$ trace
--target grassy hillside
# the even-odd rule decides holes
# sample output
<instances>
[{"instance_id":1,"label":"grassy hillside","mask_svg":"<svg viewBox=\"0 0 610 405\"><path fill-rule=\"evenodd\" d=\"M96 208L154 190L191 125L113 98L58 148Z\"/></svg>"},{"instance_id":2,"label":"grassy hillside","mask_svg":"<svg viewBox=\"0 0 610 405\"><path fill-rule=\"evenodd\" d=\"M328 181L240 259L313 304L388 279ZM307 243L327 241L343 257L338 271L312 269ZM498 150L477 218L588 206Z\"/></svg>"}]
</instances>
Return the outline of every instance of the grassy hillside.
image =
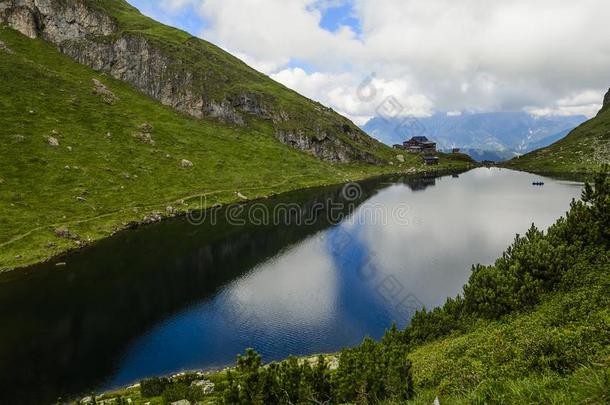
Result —
<instances>
[{"instance_id":1,"label":"grassy hillside","mask_svg":"<svg viewBox=\"0 0 610 405\"><path fill-rule=\"evenodd\" d=\"M416 156L405 156L405 163L400 164L389 149L384 152L389 160L394 160L394 166L354 165L332 165L279 143L267 121L252 121L248 128L198 120L175 112L132 89L129 85L100 74L73 61L42 40L31 40L4 26L0 31L0 100L3 113L0 119L0 268L4 270L36 262L107 236L155 211L167 216L169 206L179 212L198 207L204 195L208 205L239 200L238 192L250 199L298 188L345 181L394 171L426 169ZM441 168L464 167L469 163L442 156ZM183 158L193 163L192 167L182 167ZM96 86L93 79L99 80L106 89ZM59 146L52 145L54 137Z\"/></svg>"},{"instance_id":2,"label":"grassy hillside","mask_svg":"<svg viewBox=\"0 0 610 405\"><path fill-rule=\"evenodd\" d=\"M52 0L44 7L37 7L34 3L23 9L13 6L0 13L0 20L28 35L42 37L51 42L62 52L83 64L128 83L153 98L180 111L199 118L212 119L249 126L251 119L264 119L272 125L275 136L283 142L330 162L343 162L364 161L387 164L389 148L368 136L349 120L330 109L304 97L251 68L237 58L210 43L179 30L162 24L142 15L124 0Z\"/></svg>"},{"instance_id":3,"label":"grassy hillside","mask_svg":"<svg viewBox=\"0 0 610 405\"><path fill-rule=\"evenodd\" d=\"M599 170L603 164L610 164L610 108L603 108L597 116L576 128L564 138L549 146L532 152L504 163L503 166L510 168L535 172L556 173L590 173Z\"/></svg>"},{"instance_id":4,"label":"grassy hillside","mask_svg":"<svg viewBox=\"0 0 610 405\"><path fill-rule=\"evenodd\" d=\"M610 178L606 174L597 176L594 187L586 186L581 201L574 202L565 218L560 218L545 234L534 227L518 238L492 266L475 266L461 296L451 299L441 308L418 312L405 330L389 329L379 343L366 338L361 346L343 351L326 359L292 359L261 367L261 358L251 351L239 357L236 368L227 372L185 375L170 379L151 379L143 381L141 386L104 395L108 398L121 396L137 403L163 404L186 398L208 404L233 404L344 403L431 404L437 396L443 404L606 404L610 401ZM206 379L216 384L214 393L206 395L191 382Z\"/></svg>"}]
</instances>

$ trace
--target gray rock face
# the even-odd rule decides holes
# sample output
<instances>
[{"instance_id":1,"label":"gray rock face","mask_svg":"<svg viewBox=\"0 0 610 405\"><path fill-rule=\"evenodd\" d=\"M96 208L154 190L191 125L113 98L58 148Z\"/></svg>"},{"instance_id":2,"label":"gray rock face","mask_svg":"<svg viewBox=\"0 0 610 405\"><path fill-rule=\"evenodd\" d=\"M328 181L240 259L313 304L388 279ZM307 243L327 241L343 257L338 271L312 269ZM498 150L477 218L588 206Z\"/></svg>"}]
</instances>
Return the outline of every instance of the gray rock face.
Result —
<instances>
[{"instance_id":1,"label":"gray rock face","mask_svg":"<svg viewBox=\"0 0 610 405\"><path fill-rule=\"evenodd\" d=\"M36 38L40 36L53 43L57 44L70 39L81 38L88 35L108 35L116 31L117 27L113 19L108 16L87 7L82 1L70 1L64 2L56 0L4 0L0 5L0 20L31 38Z\"/></svg>"},{"instance_id":2,"label":"gray rock face","mask_svg":"<svg viewBox=\"0 0 610 405\"><path fill-rule=\"evenodd\" d=\"M27 7L15 5L15 6L9 9L8 4L0 4L0 19L11 27L19 31L30 38L36 38L38 34L40 23L36 15Z\"/></svg>"},{"instance_id":3,"label":"gray rock face","mask_svg":"<svg viewBox=\"0 0 610 405\"><path fill-rule=\"evenodd\" d=\"M305 123L302 128L286 130L280 125L292 119L282 107L245 88L220 94L210 95L203 84L209 79L205 72L192 67L178 56L169 54L164 48L150 38L134 33L120 31L117 22L110 16L88 5L83 0L3 0L0 4L0 21L32 38L41 37L57 46L60 51L82 64L106 73L130 84L147 95L179 111L198 118L211 118L237 125L244 125L249 116L271 121L276 129L276 137L282 142L309 153L321 159L333 162L348 162L353 160L376 161L375 157L364 150L369 145L365 135L352 125L350 129L322 129L315 124ZM361 148L355 147L343 138L350 138L360 144ZM320 114L331 114L320 110Z\"/></svg>"},{"instance_id":4,"label":"gray rock face","mask_svg":"<svg viewBox=\"0 0 610 405\"><path fill-rule=\"evenodd\" d=\"M603 107L605 107L610 104L610 88L606 94L605 94L603 102Z\"/></svg>"}]
</instances>

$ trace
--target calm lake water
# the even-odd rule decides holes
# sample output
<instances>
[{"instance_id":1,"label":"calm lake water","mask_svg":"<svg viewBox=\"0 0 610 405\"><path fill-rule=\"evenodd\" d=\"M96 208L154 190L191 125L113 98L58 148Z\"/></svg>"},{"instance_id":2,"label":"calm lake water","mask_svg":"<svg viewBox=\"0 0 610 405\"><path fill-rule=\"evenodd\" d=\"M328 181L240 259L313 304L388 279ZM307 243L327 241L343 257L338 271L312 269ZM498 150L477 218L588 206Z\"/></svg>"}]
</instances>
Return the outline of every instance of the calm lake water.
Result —
<instances>
[{"instance_id":1,"label":"calm lake water","mask_svg":"<svg viewBox=\"0 0 610 405\"><path fill-rule=\"evenodd\" d=\"M544 229L567 211L570 201L580 195L582 184L500 169L480 169L454 176L379 179L348 187L339 186L291 193L238 209L209 212L194 226L185 217L129 231L62 259L68 266L58 268L52 263L0 276L0 403L37 403L132 383L146 376L167 374L183 370L216 368L233 364L237 353L253 346L267 362L288 356L338 351L341 347L358 344L366 335L377 338L394 322L403 327L417 308L442 305L447 297L460 293L474 263L492 264L518 233L524 233L532 223ZM546 183L541 188L531 185L540 178Z\"/></svg>"}]
</instances>

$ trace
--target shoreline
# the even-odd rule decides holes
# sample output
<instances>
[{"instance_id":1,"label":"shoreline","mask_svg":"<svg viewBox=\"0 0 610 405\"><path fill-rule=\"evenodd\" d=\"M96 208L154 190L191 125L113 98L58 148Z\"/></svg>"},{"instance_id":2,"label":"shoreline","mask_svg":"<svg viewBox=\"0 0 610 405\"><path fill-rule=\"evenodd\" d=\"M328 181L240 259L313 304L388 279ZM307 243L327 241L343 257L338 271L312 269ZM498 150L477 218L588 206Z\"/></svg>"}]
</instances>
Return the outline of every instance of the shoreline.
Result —
<instances>
[{"instance_id":1,"label":"shoreline","mask_svg":"<svg viewBox=\"0 0 610 405\"><path fill-rule=\"evenodd\" d=\"M114 228L114 231L107 235L86 240L76 240L80 245L60 250L40 260L24 261L23 265L0 267L0 275L15 274L37 266L57 262L56 266L60 267L66 264L61 260L72 255L94 246L102 241L112 237L119 233L137 229L141 227L173 219L184 218L190 213L201 209L201 207L193 207L184 211L164 212L157 210L148 210L141 213L145 217L138 221L132 221ZM289 188L278 193L272 193L268 195L249 198L242 198L236 195L230 200L224 202L218 205L224 207L234 204L247 204L281 195L286 193L323 187L337 186L349 183L375 179L380 177L401 175L412 176L436 174L440 176L458 172L462 173L480 166L469 163L465 165L456 165L456 167L445 167L431 170L424 167L424 171L414 167L401 171L391 170L372 175L366 175L337 182L323 182L307 186L300 186L293 188ZM222 191L210 191L212 192L188 196L173 202L204 196L221 192ZM53 224L39 226L30 232L41 230L53 226ZM20 239L24 234L0 246L4 247ZM92 219L112 215L118 211L114 211ZM83 219L74 222L83 222L91 219ZM449 159L450 164L455 162Z\"/></svg>"},{"instance_id":2,"label":"shoreline","mask_svg":"<svg viewBox=\"0 0 610 405\"><path fill-rule=\"evenodd\" d=\"M213 367L206 369L188 369L161 375L156 375L143 378L138 381L133 381L127 384L122 384L115 387L101 388L101 392L96 397L96 399L109 395L115 395L118 393L123 393L127 391L139 389L141 381L152 378L166 378L173 380L189 375L196 375L200 378L222 375L228 371L232 371L236 369L235 363L233 365L222 367ZM328 353L314 353L310 354L293 356L300 362L308 361L311 364L316 364L318 356L323 356L328 364L330 370L335 370L339 363L340 351ZM283 362L291 356L287 356L279 360L263 362L262 366L266 368L269 364ZM84 398L78 394L74 399L80 402ZM341 349L356 347L354 346L346 346Z\"/></svg>"}]
</instances>

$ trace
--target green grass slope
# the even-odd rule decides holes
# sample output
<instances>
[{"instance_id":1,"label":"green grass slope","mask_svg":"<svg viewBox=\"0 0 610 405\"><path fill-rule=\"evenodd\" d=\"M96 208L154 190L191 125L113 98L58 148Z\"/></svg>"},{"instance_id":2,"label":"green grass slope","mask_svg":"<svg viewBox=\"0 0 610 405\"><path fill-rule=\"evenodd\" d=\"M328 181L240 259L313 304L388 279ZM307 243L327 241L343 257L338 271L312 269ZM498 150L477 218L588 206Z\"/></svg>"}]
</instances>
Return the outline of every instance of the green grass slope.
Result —
<instances>
[{"instance_id":1,"label":"green grass slope","mask_svg":"<svg viewBox=\"0 0 610 405\"><path fill-rule=\"evenodd\" d=\"M566 137L547 147L539 149L504 163L503 167L542 173L591 173L597 171L605 164L610 164L610 108L604 107L597 116L581 125L569 133Z\"/></svg>"},{"instance_id":2,"label":"green grass slope","mask_svg":"<svg viewBox=\"0 0 610 405\"><path fill-rule=\"evenodd\" d=\"M405 163L399 164L392 152L386 156L396 164L390 166L329 164L277 142L269 122L253 120L248 128L198 120L176 112L152 100L124 83L100 74L73 61L42 40L31 40L9 28L0 26L0 109L0 270L6 270L40 261L107 236L133 222L138 222L153 211L167 216L167 206L181 212L199 207L203 197L208 205L239 200L238 192L250 199L298 188L340 182L408 169L418 171L426 169L416 156L405 156ZM470 162L442 155L440 168L465 168ZM106 96L95 91L94 79L98 79L117 99L112 103L105 102ZM183 159L191 161L194 166L185 168L180 165ZM48 138L57 138L59 146L50 146Z\"/></svg>"}]
</instances>

